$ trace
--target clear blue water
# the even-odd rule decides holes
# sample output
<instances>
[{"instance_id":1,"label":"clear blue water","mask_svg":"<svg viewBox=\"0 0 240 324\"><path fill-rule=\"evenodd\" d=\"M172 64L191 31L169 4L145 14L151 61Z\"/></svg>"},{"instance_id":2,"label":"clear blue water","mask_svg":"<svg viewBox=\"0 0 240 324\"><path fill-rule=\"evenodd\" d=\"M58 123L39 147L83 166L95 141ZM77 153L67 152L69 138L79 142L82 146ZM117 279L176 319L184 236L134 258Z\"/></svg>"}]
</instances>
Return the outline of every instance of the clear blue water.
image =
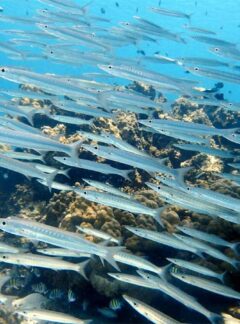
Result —
<instances>
[{"instance_id":1,"label":"clear blue water","mask_svg":"<svg viewBox=\"0 0 240 324\"><path fill-rule=\"evenodd\" d=\"M239 40L240 25L239 12L240 0L219 1L215 0L207 1L178 0L170 1L162 0L161 5L170 9L179 10L187 13L192 14L191 23L194 26L205 28L213 31L217 33L216 37L238 44ZM177 19L153 13L148 9L152 6L158 6L159 1L144 0L140 1L134 0L129 1L125 0L114 1L114 0L98 1L94 1L90 7L90 13L111 19L110 26L115 26L121 21L134 21L133 16L137 15L150 20L172 31L179 32L183 37L187 33L182 26L189 23L184 19ZM157 50L160 54L172 57L191 56L220 59L208 52L208 44L200 43L189 38L186 45L163 39L162 38L157 45L142 41L138 44L137 49L144 50L147 55L153 55ZM28 67L40 72L66 74L80 76L82 72L88 72L90 67L76 68L70 65L55 64L46 60L40 62L31 60L31 61L18 62L20 66ZM52 8L37 1L23 0L20 6L18 0L3 1L1 2L6 15L25 17L35 17L35 9ZM181 68L176 66L145 63L146 66L160 72L166 72L180 77L185 75ZM239 101L238 89L238 85L230 84L225 82L224 92L229 100L235 101ZM28 29L33 30L38 29L34 26L29 27L25 25L0 22L2 29ZM136 56L136 48L132 46L128 46L119 50L118 53L126 57L132 57ZM6 54L0 53L1 65L7 64L14 65L14 61L8 59ZM205 87L210 87L216 83L212 80L201 78L201 85ZM1 35L1 40L7 39L6 35ZM101 8L105 8L105 14L101 14ZM5 84L4 80L0 80L1 85ZM200 79L197 77L191 76L192 79ZM116 1L120 5L116 7ZM23 50L27 49L22 47Z\"/></svg>"}]
</instances>

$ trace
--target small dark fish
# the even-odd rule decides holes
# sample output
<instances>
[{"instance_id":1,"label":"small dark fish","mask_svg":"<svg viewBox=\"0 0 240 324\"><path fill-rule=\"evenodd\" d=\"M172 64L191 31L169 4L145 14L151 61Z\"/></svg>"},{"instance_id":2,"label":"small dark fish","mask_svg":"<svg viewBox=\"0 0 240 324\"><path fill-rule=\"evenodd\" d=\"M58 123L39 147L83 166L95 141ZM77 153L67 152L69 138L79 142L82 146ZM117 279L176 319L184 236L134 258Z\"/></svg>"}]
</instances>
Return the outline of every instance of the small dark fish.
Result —
<instances>
[{"instance_id":1,"label":"small dark fish","mask_svg":"<svg viewBox=\"0 0 240 324\"><path fill-rule=\"evenodd\" d=\"M141 50L137 50L137 53L142 55L145 56L146 55L145 51Z\"/></svg>"},{"instance_id":2,"label":"small dark fish","mask_svg":"<svg viewBox=\"0 0 240 324\"><path fill-rule=\"evenodd\" d=\"M100 10L102 14L105 14L106 12L107 11L103 8L100 9L102 10Z\"/></svg>"},{"instance_id":3,"label":"small dark fish","mask_svg":"<svg viewBox=\"0 0 240 324\"><path fill-rule=\"evenodd\" d=\"M115 2L116 7L119 7L119 3L117 2Z\"/></svg>"}]
</instances>

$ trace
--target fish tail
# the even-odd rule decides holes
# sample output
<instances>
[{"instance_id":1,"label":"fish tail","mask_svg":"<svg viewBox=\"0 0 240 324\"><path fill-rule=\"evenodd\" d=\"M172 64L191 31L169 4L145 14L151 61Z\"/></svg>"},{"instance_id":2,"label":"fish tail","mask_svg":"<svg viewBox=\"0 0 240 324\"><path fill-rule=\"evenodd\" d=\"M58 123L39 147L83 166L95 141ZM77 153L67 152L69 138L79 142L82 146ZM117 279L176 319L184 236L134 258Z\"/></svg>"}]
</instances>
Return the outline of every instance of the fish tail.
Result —
<instances>
[{"instance_id":1,"label":"fish tail","mask_svg":"<svg viewBox=\"0 0 240 324\"><path fill-rule=\"evenodd\" d=\"M31 125L32 127L34 125L34 121L32 120L34 120L35 110L33 110L29 111L26 115L26 117L28 121Z\"/></svg>"},{"instance_id":2,"label":"fish tail","mask_svg":"<svg viewBox=\"0 0 240 324\"><path fill-rule=\"evenodd\" d=\"M169 271L172 266L172 263L170 263L160 268L159 269L158 275L162 278L160 279L166 280L167 276L168 275L170 271Z\"/></svg>"},{"instance_id":3,"label":"fish tail","mask_svg":"<svg viewBox=\"0 0 240 324\"><path fill-rule=\"evenodd\" d=\"M134 170L128 170L130 169L126 170L120 170L121 172L121 176L127 180L131 181L130 176L129 178L129 174Z\"/></svg>"},{"instance_id":4,"label":"fish tail","mask_svg":"<svg viewBox=\"0 0 240 324\"><path fill-rule=\"evenodd\" d=\"M227 270L225 271L221 274L219 276L220 281L224 284L225 284L225 279L227 272Z\"/></svg>"},{"instance_id":5,"label":"fish tail","mask_svg":"<svg viewBox=\"0 0 240 324\"><path fill-rule=\"evenodd\" d=\"M57 170L53 172L46 177L46 181L50 192L51 192L52 185L52 181L53 182L55 178L58 173L59 170Z\"/></svg>"},{"instance_id":6,"label":"fish tail","mask_svg":"<svg viewBox=\"0 0 240 324\"><path fill-rule=\"evenodd\" d=\"M62 174L68 178L70 179L70 178L69 174L68 174L71 169L72 168L67 168L69 169L61 170L61 174Z\"/></svg>"},{"instance_id":7,"label":"fish tail","mask_svg":"<svg viewBox=\"0 0 240 324\"><path fill-rule=\"evenodd\" d=\"M222 319L223 318L219 315L215 313L211 312L209 316L208 317L209 321L214 324L215 323L219 323Z\"/></svg>"},{"instance_id":8,"label":"fish tail","mask_svg":"<svg viewBox=\"0 0 240 324\"><path fill-rule=\"evenodd\" d=\"M232 266L237 270L239 270L240 262L240 261L236 260L233 260L231 263Z\"/></svg>"},{"instance_id":9,"label":"fish tail","mask_svg":"<svg viewBox=\"0 0 240 324\"><path fill-rule=\"evenodd\" d=\"M184 180L185 175L192 169L194 168L192 167L184 167L186 168L181 168L173 169L174 175L176 180L179 184L180 186L184 187L186 186Z\"/></svg>"},{"instance_id":10,"label":"fish tail","mask_svg":"<svg viewBox=\"0 0 240 324\"><path fill-rule=\"evenodd\" d=\"M238 241L237 243L233 243L231 247L233 251L234 251L236 255L240 255L240 244Z\"/></svg>"},{"instance_id":11,"label":"fish tail","mask_svg":"<svg viewBox=\"0 0 240 324\"><path fill-rule=\"evenodd\" d=\"M90 260L85 260L87 261L84 261L78 264L78 267L77 272L83 276L85 280L89 281L87 280L89 280L86 275L85 271L88 263L89 263Z\"/></svg>"},{"instance_id":12,"label":"fish tail","mask_svg":"<svg viewBox=\"0 0 240 324\"><path fill-rule=\"evenodd\" d=\"M124 247L123 246L119 246L117 247L106 247L107 251L106 256L105 254L104 260L106 261L117 270L120 271L120 269L115 260L114 259L114 254L115 254L123 250Z\"/></svg>"},{"instance_id":13,"label":"fish tail","mask_svg":"<svg viewBox=\"0 0 240 324\"><path fill-rule=\"evenodd\" d=\"M240 135L236 133L239 131L240 131L240 128L232 128L230 129L226 129L222 130L222 131L221 135L225 138L234 143L236 143L240 144L240 140L239 139Z\"/></svg>"},{"instance_id":14,"label":"fish tail","mask_svg":"<svg viewBox=\"0 0 240 324\"><path fill-rule=\"evenodd\" d=\"M162 207L161 207L155 210L153 217L158 224L162 227L164 228L164 226L162 220L162 215L163 211L168 207L164 206Z\"/></svg>"},{"instance_id":15,"label":"fish tail","mask_svg":"<svg viewBox=\"0 0 240 324\"><path fill-rule=\"evenodd\" d=\"M70 144L70 152L71 150L70 154L71 158L76 161L77 159L78 161L79 153L79 148L81 147L82 141L76 141L78 142L74 142L73 144Z\"/></svg>"}]
</instances>

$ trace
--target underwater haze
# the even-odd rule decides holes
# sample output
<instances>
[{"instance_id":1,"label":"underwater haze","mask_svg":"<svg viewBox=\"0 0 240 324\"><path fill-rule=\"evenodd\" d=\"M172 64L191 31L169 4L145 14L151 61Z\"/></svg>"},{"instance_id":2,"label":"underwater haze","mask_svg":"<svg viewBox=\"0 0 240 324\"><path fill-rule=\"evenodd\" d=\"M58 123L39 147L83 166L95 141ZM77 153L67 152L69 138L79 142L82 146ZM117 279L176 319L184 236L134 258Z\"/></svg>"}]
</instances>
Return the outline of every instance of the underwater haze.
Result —
<instances>
[{"instance_id":1,"label":"underwater haze","mask_svg":"<svg viewBox=\"0 0 240 324\"><path fill-rule=\"evenodd\" d=\"M129 0L1 0L0 5L0 296L0 322L9 324L32 323L163 323L238 323L240 319L240 85L239 1L192 0Z\"/></svg>"}]
</instances>

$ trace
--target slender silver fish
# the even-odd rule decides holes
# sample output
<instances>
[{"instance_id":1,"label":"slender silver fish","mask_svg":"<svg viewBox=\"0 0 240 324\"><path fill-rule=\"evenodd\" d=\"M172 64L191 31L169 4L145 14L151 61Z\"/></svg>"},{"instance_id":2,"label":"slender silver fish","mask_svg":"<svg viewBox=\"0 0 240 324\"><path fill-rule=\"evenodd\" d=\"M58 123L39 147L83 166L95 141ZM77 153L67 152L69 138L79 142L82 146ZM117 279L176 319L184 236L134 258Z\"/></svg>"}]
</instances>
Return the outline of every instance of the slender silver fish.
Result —
<instances>
[{"instance_id":1,"label":"slender silver fish","mask_svg":"<svg viewBox=\"0 0 240 324\"><path fill-rule=\"evenodd\" d=\"M178 266L194 272L197 272L198 274L202 274L206 276L208 276L219 279L221 281L224 283L225 272L220 274L210 269L193 262L191 262L181 259L171 258L167 258L167 260Z\"/></svg>"},{"instance_id":2,"label":"slender silver fish","mask_svg":"<svg viewBox=\"0 0 240 324\"><path fill-rule=\"evenodd\" d=\"M173 276L178 279L189 284L200 288L211 292L217 294L227 297L236 299L240 299L240 293L236 291L229 287L219 283L202 278L186 274L172 273L172 277Z\"/></svg>"},{"instance_id":3,"label":"slender silver fish","mask_svg":"<svg viewBox=\"0 0 240 324\"><path fill-rule=\"evenodd\" d=\"M28 320L41 321L52 322L61 323L82 324L86 324L90 322L87 320L82 320L65 313L57 312L49 310L44 309L44 310L37 309L35 310L17 310L15 313L20 316L22 316Z\"/></svg>"},{"instance_id":4,"label":"slender silver fish","mask_svg":"<svg viewBox=\"0 0 240 324\"><path fill-rule=\"evenodd\" d=\"M151 322L157 324L174 324L181 323L159 311L139 300L135 298L131 297L127 295L123 295L123 298L138 312Z\"/></svg>"}]
</instances>

